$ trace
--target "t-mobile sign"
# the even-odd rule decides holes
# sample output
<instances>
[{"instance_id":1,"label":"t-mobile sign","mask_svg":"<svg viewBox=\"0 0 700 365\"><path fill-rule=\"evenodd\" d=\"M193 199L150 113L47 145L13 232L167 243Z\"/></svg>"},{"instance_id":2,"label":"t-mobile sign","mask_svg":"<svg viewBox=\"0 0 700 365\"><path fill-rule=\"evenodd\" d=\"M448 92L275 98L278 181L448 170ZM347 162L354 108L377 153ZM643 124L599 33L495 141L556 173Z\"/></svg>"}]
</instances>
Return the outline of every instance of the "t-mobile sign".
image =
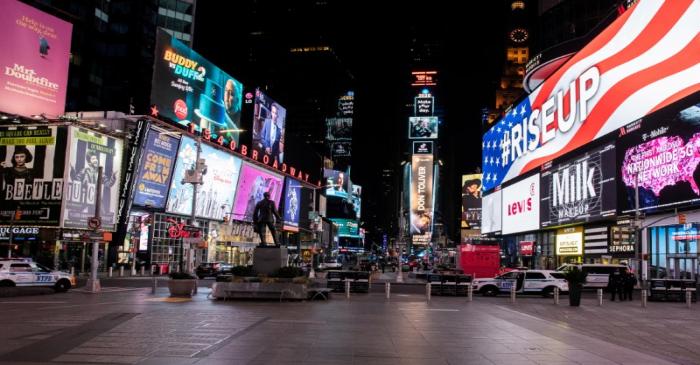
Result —
<instances>
[{"instance_id":1,"label":"t-mobile sign","mask_svg":"<svg viewBox=\"0 0 700 365\"><path fill-rule=\"evenodd\" d=\"M535 230L539 229L540 217L540 189L539 185L540 179L540 175L536 174L503 189L502 208L503 223L502 224L502 234L507 234Z\"/></svg>"}]
</instances>

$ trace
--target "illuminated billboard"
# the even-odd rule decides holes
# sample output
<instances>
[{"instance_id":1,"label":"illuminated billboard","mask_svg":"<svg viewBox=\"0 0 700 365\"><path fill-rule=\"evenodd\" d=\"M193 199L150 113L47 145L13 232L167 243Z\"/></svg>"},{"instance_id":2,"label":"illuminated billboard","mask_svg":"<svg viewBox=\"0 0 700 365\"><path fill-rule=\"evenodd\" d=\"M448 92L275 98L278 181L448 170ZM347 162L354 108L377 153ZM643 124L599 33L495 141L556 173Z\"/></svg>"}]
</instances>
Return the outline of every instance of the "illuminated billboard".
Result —
<instances>
[{"instance_id":1,"label":"illuminated billboard","mask_svg":"<svg viewBox=\"0 0 700 365\"><path fill-rule=\"evenodd\" d=\"M123 141L119 139L86 129L74 127L70 127L68 136L69 152L68 164L64 176L65 188L62 218L64 228L88 229L88 218L96 216L95 207L95 200L100 198L100 213L102 230L114 231L117 223L117 216L118 198L120 187L123 150ZM101 191L97 191L98 174L99 166L103 168L101 183Z\"/></svg>"},{"instance_id":2,"label":"illuminated billboard","mask_svg":"<svg viewBox=\"0 0 700 365\"><path fill-rule=\"evenodd\" d=\"M697 15L700 11L700 1L640 1L622 15L557 70L524 100L510 109L483 137L483 157L484 187L486 191L620 128L654 111L659 110L700 90L700 47L697 43Z\"/></svg>"},{"instance_id":3,"label":"illuminated billboard","mask_svg":"<svg viewBox=\"0 0 700 365\"><path fill-rule=\"evenodd\" d=\"M21 217L14 223L20 225L59 226L60 222L61 206L63 193L64 171L68 133L68 128L64 126L20 126L8 127L0 127L0 165L2 169L0 176L0 223L9 224L17 210L21 212Z\"/></svg>"},{"instance_id":4,"label":"illuminated billboard","mask_svg":"<svg viewBox=\"0 0 700 365\"><path fill-rule=\"evenodd\" d=\"M252 222L255 205L262 199L265 192L270 192L270 199L274 201L276 207L279 207L283 189L284 177L268 170L248 163L243 163L238 184L233 211L233 219Z\"/></svg>"},{"instance_id":5,"label":"illuminated billboard","mask_svg":"<svg viewBox=\"0 0 700 365\"><path fill-rule=\"evenodd\" d=\"M163 116L183 126L193 123L198 131L207 128L212 134L239 142L240 125L243 85L238 81L162 29L158 29L152 87L151 92L152 114Z\"/></svg>"},{"instance_id":6,"label":"illuminated billboard","mask_svg":"<svg viewBox=\"0 0 700 365\"><path fill-rule=\"evenodd\" d=\"M502 190L502 234L506 234L537 230L540 228L540 189L539 185L540 179L540 174L536 174L507 187Z\"/></svg>"},{"instance_id":7,"label":"illuminated billboard","mask_svg":"<svg viewBox=\"0 0 700 365\"><path fill-rule=\"evenodd\" d=\"M411 168L410 223L410 232L413 244L429 244L432 236L434 192L433 191L433 155L413 155Z\"/></svg>"},{"instance_id":8,"label":"illuminated billboard","mask_svg":"<svg viewBox=\"0 0 700 365\"><path fill-rule=\"evenodd\" d=\"M4 0L0 13L0 50L0 102L0 111L23 116L44 115L48 118L57 118L64 115L72 32L72 24L15 0Z\"/></svg>"},{"instance_id":9,"label":"illuminated billboard","mask_svg":"<svg viewBox=\"0 0 700 365\"><path fill-rule=\"evenodd\" d=\"M271 156L274 161L276 159L280 164L283 160L285 137L286 109L278 103L270 98L264 93L256 88L255 96L255 100L253 126L253 147L260 152Z\"/></svg>"},{"instance_id":10,"label":"illuminated billboard","mask_svg":"<svg viewBox=\"0 0 700 365\"><path fill-rule=\"evenodd\" d=\"M412 77L412 86L433 86L437 85L437 71L411 71Z\"/></svg>"},{"instance_id":11,"label":"illuminated billboard","mask_svg":"<svg viewBox=\"0 0 700 365\"><path fill-rule=\"evenodd\" d=\"M562 163L548 164L543 167L541 174L541 226L545 227L582 222L589 222L614 215L617 207L615 170L615 143L609 143L600 147L593 149Z\"/></svg>"},{"instance_id":12,"label":"illuminated billboard","mask_svg":"<svg viewBox=\"0 0 700 365\"><path fill-rule=\"evenodd\" d=\"M158 129L152 127L148 132L142 158L135 185L136 188L133 200L133 204L158 208L163 208L166 202L169 188L175 165L179 143L179 138L162 132Z\"/></svg>"},{"instance_id":13,"label":"illuminated billboard","mask_svg":"<svg viewBox=\"0 0 700 365\"><path fill-rule=\"evenodd\" d=\"M498 190L482 196L482 212L481 233L492 233L501 231L502 225L502 190Z\"/></svg>"},{"instance_id":14,"label":"illuminated billboard","mask_svg":"<svg viewBox=\"0 0 700 365\"><path fill-rule=\"evenodd\" d=\"M577 227L571 227L557 230L556 239L556 256L578 256L583 254L583 227L579 226Z\"/></svg>"},{"instance_id":15,"label":"illuminated billboard","mask_svg":"<svg viewBox=\"0 0 700 365\"><path fill-rule=\"evenodd\" d=\"M359 185L353 184L352 187L352 198L351 198L355 214L355 218L359 220L361 217L361 203L362 187Z\"/></svg>"},{"instance_id":16,"label":"illuminated billboard","mask_svg":"<svg viewBox=\"0 0 700 365\"><path fill-rule=\"evenodd\" d=\"M432 154L433 152L433 142L431 141L416 141L414 142L413 143L413 154Z\"/></svg>"},{"instance_id":17,"label":"illuminated billboard","mask_svg":"<svg viewBox=\"0 0 700 365\"><path fill-rule=\"evenodd\" d=\"M348 141L352 139L352 132L353 118L326 118L326 141Z\"/></svg>"},{"instance_id":18,"label":"illuminated billboard","mask_svg":"<svg viewBox=\"0 0 700 365\"><path fill-rule=\"evenodd\" d=\"M462 175L462 212L461 227L464 228L477 229L481 226L482 200L481 191L482 181L482 174L469 174L467 175Z\"/></svg>"},{"instance_id":19,"label":"illuminated billboard","mask_svg":"<svg viewBox=\"0 0 700 365\"><path fill-rule=\"evenodd\" d=\"M409 139L438 139L438 117L409 117Z\"/></svg>"},{"instance_id":20,"label":"illuminated billboard","mask_svg":"<svg viewBox=\"0 0 700 365\"><path fill-rule=\"evenodd\" d=\"M290 178L286 178L286 184L285 189L283 211L281 215L283 219L283 229L288 231L299 232L299 222L302 202L301 201L301 191L302 187L300 182Z\"/></svg>"},{"instance_id":21,"label":"illuminated billboard","mask_svg":"<svg viewBox=\"0 0 700 365\"><path fill-rule=\"evenodd\" d=\"M635 211L635 190L639 191L639 210L650 211L700 204L700 103L676 113L663 112L645 119L640 123L634 123L621 130L617 143L619 212L628 213Z\"/></svg>"},{"instance_id":22,"label":"illuminated billboard","mask_svg":"<svg viewBox=\"0 0 700 365\"><path fill-rule=\"evenodd\" d=\"M197 217L222 220L231 210L241 167L241 159L202 142L199 159L204 159L207 166L207 172L202 177L202 184L198 185L196 198L195 213ZM196 157L196 141L188 137L182 137L180 144L166 207L166 212L191 216L193 195L192 184L183 182L187 170L194 166Z\"/></svg>"},{"instance_id":23,"label":"illuminated billboard","mask_svg":"<svg viewBox=\"0 0 700 365\"><path fill-rule=\"evenodd\" d=\"M326 187L325 191L327 196L332 196L344 198L348 198L350 189L350 180L346 176L346 172L329 169L324 169L324 178L326 181Z\"/></svg>"},{"instance_id":24,"label":"illuminated billboard","mask_svg":"<svg viewBox=\"0 0 700 365\"><path fill-rule=\"evenodd\" d=\"M359 224L356 220L346 219L340 219L332 218L331 221L338 226L338 237L347 237L360 238L359 228Z\"/></svg>"}]
</instances>

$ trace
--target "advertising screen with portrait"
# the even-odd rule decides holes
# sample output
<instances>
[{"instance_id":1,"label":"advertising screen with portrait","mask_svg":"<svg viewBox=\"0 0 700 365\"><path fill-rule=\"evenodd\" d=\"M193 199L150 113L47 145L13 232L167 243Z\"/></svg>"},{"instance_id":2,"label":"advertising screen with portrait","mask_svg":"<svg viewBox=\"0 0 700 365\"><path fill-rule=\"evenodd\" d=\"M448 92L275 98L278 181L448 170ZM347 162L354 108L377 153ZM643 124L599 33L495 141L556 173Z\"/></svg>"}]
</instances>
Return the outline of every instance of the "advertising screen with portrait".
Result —
<instances>
[{"instance_id":1,"label":"advertising screen with portrait","mask_svg":"<svg viewBox=\"0 0 700 365\"><path fill-rule=\"evenodd\" d=\"M263 195L266 191L270 193L270 199L275 202L275 206L278 207L280 202L283 190L284 177L257 166L247 163L243 163L241 170L233 211L233 219L252 222L255 205L263 199Z\"/></svg>"},{"instance_id":2,"label":"advertising screen with portrait","mask_svg":"<svg viewBox=\"0 0 700 365\"><path fill-rule=\"evenodd\" d=\"M243 85L235 79L190 48L161 29L158 28L152 86L151 93L152 115L165 117L182 126L194 123L198 131L206 127L213 135L222 136L228 140L234 140L239 144L240 122L242 103Z\"/></svg>"},{"instance_id":3,"label":"advertising screen with portrait","mask_svg":"<svg viewBox=\"0 0 700 365\"><path fill-rule=\"evenodd\" d=\"M536 230L540 228L540 175L536 174L503 189L502 202L502 234L508 234Z\"/></svg>"},{"instance_id":4,"label":"advertising screen with portrait","mask_svg":"<svg viewBox=\"0 0 700 365\"><path fill-rule=\"evenodd\" d=\"M197 217L221 220L231 211L238 181L242 162L240 158L206 144L201 144L200 160L204 159L207 167L206 172L202 177L202 184L198 185L195 212ZM192 215L193 184L183 182L187 170L194 167L196 156L196 140L184 136L181 141L168 197L166 212L185 215Z\"/></svg>"},{"instance_id":5,"label":"advertising screen with portrait","mask_svg":"<svg viewBox=\"0 0 700 365\"><path fill-rule=\"evenodd\" d=\"M352 139L352 134L353 118L326 118L326 141L347 141Z\"/></svg>"},{"instance_id":6,"label":"advertising screen with portrait","mask_svg":"<svg viewBox=\"0 0 700 365\"><path fill-rule=\"evenodd\" d=\"M498 190L482 196L482 212L481 233L489 233L501 231L502 225L502 190Z\"/></svg>"},{"instance_id":7,"label":"advertising screen with portrait","mask_svg":"<svg viewBox=\"0 0 700 365\"><path fill-rule=\"evenodd\" d=\"M617 203L616 195L615 162L615 146L612 142L583 153L569 160L554 164L549 164L542 168L541 177L541 226L545 227L582 222L589 222L615 215Z\"/></svg>"},{"instance_id":8,"label":"advertising screen with portrait","mask_svg":"<svg viewBox=\"0 0 700 365\"><path fill-rule=\"evenodd\" d=\"M438 139L438 117L427 116L425 117L409 117L409 139Z\"/></svg>"},{"instance_id":9,"label":"advertising screen with portrait","mask_svg":"<svg viewBox=\"0 0 700 365\"><path fill-rule=\"evenodd\" d=\"M324 169L324 178L326 181L325 188L326 196L332 196L344 198L348 198L350 189L350 181L345 172L329 169Z\"/></svg>"},{"instance_id":10,"label":"advertising screen with portrait","mask_svg":"<svg viewBox=\"0 0 700 365\"><path fill-rule=\"evenodd\" d=\"M482 203L481 198L482 174L470 174L466 175L462 175L462 213L461 228L477 229L481 226L481 221Z\"/></svg>"},{"instance_id":11,"label":"advertising screen with portrait","mask_svg":"<svg viewBox=\"0 0 700 365\"><path fill-rule=\"evenodd\" d=\"M60 222L61 206L63 191L64 166L65 162L68 133L68 128L63 126L17 126L15 127L0 127L0 164L1 168L0 183L0 222L8 224L17 210L21 212L21 217L14 223L25 225L58 226Z\"/></svg>"},{"instance_id":12,"label":"advertising screen with portrait","mask_svg":"<svg viewBox=\"0 0 700 365\"><path fill-rule=\"evenodd\" d=\"M428 244L432 236L433 220L433 206L434 202L433 181L433 155L412 155L411 173L410 218L410 232L413 244Z\"/></svg>"},{"instance_id":13,"label":"advertising screen with portrait","mask_svg":"<svg viewBox=\"0 0 700 365\"><path fill-rule=\"evenodd\" d=\"M62 219L64 228L88 229L87 220L95 216L95 200L100 199L100 215L102 229L108 231L114 231L117 223L117 212L120 187L123 150L123 141L91 130L70 126L68 143L70 147L68 165L64 174L65 189ZM103 168L101 183L101 191L97 191L99 167Z\"/></svg>"},{"instance_id":14,"label":"advertising screen with portrait","mask_svg":"<svg viewBox=\"0 0 700 365\"><path fill-rule=\"evenodd\" d=\"M72 33L72 24L15 0L3 0L0 15L0 50L0 104L0 111L27 117L42 114L48 118L57 118L64 114L67 89Z\"/></svg>"},{"instance_id":15,"label":"advertising screen with portrait","mask_svg":"<svg viewBox=\"0 0 700 365\"><path fill-rule=\"evenodd\" d=\"M133 204L143 206L147 206L160 209L165 207L168 191L173 174L179 145L179 138L170 134L166 134L162 130L155 128L151 128L148 132L142 158L135 185L135 191L133 200Z\"/></svg>"},{"instance_id":16,"label":"advertising screen with portrait","mask_svg":"<svg viewBox=\"0 0 700 365\"><path fill-rule=\"evenodd\" d=\"M639 195L639 209L644 212L667 209L680 206L700 205L700 103L678 111L671 109L663 110L649 117L625 127L624 132L617 140L618 192L618 210L622 213L628 213L635 210L635 188L638 187Z\"/></svg>"},{"instance_id":17,"label":"advertising screen with portrait","mask_svg":"<svg viewBox=\"0 0 700 365\"><path fill-rule=\"evenodd\" d=\"M258 89L256 89L255 96L252 141L254 149L260 152L271 156L272 159L276 159L279 163L283 163L285 137L286 109Z\"/></svg>"},{"instance_id":18,"label":"advertising screen with portrait","mask_svg":"<svg viewBox=\"0 0 700 365\"><path fill-rule=\"evenodd\" d=\"M300 215L302 202L301 201L302 197L301 194L302 186L300 182L291 178L286 178L283 209L282 215L283 219L283 229L288 231L299 232L299 227Z\"/></svg>"}]
</instances>

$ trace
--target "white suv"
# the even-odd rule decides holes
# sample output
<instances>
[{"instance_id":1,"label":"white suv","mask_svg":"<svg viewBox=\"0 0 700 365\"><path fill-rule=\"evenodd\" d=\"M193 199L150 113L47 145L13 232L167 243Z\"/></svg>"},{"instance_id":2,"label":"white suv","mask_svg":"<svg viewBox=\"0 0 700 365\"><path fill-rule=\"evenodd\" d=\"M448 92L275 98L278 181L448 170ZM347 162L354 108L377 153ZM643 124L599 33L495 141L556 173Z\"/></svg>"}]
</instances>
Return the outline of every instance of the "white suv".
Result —
<instances>
[{"instance_id":1,"label":"white suv","mask_svg":"<svg viewBox=\"0 0 700 365\"><path fill-rule=\"evenodd\" d=\"M75 277L66 272L56 271L50 269L40 264L23 259L0 259L0 287L31 286L51 286L58 292L65 292L76 284Z\"/></svg>"},{"instance_id":2,"label":"white suv","mask_svg":"<svg viewBox=\"0 0 700 365\"><path fill-rule=\"evenodd\" d=\"M564 278L563 273L550 270L519 270L509 272L493 278L474 279L473 284L473 290L481 293L485 296L495 296L502 292L509 292L514 285L517 293L536 293L546 297L551 296L556 288L559 288L560 292L568 292L568 284Z\"/></svg>"}]
</instances>

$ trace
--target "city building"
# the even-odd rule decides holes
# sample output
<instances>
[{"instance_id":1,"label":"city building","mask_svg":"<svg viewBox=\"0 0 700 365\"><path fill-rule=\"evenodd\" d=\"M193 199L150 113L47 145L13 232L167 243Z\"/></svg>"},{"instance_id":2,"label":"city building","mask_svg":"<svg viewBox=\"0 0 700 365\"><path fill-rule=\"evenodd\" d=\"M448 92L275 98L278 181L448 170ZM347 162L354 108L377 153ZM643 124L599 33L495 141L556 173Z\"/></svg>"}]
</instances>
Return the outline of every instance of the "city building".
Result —
<instances>
[{"instance_id":1,"label":"city building","mask_svg":"<svg viewBox=\"0 0 700 365\"><path fill-rule=\"evenodd\" d=\"M616 18L540 83L534 91L516 104L483 135L484 194L481 232L500 239L504 265L552 268L565 263L626 263L645 280L652 277L693 278L698 273L696 224L698 195L695 185L697 165L694 160L683 160L698 131L696 123L700 92L693 68L697 63L697 47L691 40L698 35L690 20L696 4L639 2L630 6L615 9ZM664 50L653 59L643 57L652 47ZM639 24L634 32L619 32L630 24ZM609 55L602 51L611 47L612 42L620 42Z\"/></svg>"}]
</instances>

